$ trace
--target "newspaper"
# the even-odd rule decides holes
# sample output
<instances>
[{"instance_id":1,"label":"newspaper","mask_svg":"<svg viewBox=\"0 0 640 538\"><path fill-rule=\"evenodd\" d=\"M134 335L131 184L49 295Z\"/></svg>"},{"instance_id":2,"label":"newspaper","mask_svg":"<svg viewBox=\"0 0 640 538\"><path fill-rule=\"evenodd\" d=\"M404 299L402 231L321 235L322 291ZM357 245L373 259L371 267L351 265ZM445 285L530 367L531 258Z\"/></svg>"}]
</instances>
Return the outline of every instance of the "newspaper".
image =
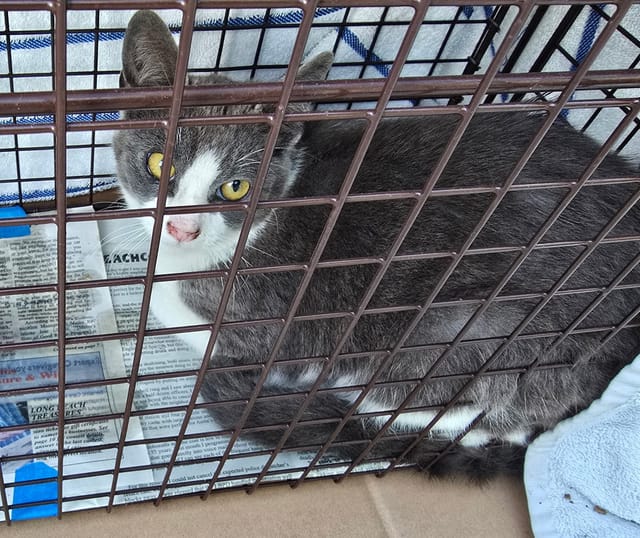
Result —
<instances>
[{"instance_id":1,"label":"newspaper","mask_svg":"<svg viewBox=\"0 0 640 538\"><path fill-rule=\"evenodd\" d=\"M65 394L65 418L93 417L84 422L73 420L65 426L65 449L70 449L63 462L63 497L84 496L83 500L63 502L63 512L107 505L113 474L88 478L72 478L83 472L114 469L116 450L99 446L120 441L122 421L94 418L123 411L129 384L100 384L106 380L130 376L136 342L125 338L97 343L67 345L65 375L67 383L94 382L90 388L68 389ZM25 496L29 486L20 486L19 481L57 475L56 457L38 457L39 453L57 451L58 425L29 429L29 424L58 421L58 355L56 347L44 346L0 352L0 458L33 454L33 459L2 461L4 483L17 486L7 488L9 504L43 499ZM136 218L67 223L67 282L146 275L149 244ZM147 469L118 474L116 504L155 498L167 472L167 465L176 443L165 439L177 437L186 413L168 411L131 417L126 440L145 440L124 449L121 470L130 467ZM66 337L138 331L143 290L142 284L69 290L66 295ZM57 276L56 225L33 225L29 236L0 240L0 288L55 284ZM204 491L216 470L217 461L181 465L181 461L204 460L223 455L229 443L228 434L210 435L223 430L205 409L196 409L190 418L187 434L209 434L183 440L164 495L169 496ZM57 299L54 291L31 294L0 295L0 343L38 342L57 338ZM199 370L203 358L176 335L145 336L138 375ZM154 380L137 380L133 402L134 410L157 410L188 405L195 384L194 374ZM233 457L226 461L214 488L251 484L267 462L269 455L234 457L263 448L241 438L234 444ZM317 453L284 451L274 461L265 482L297 478ZM25 465L41 464L52 473L19 477ZM310 476L337 474L346 469L346 464L311 471ZM145 326L150 329L161 327L151 312ZM33 517L56 514L45 510L24 516ZM75 448L94 447L95 451L73 452ZM13 519L20 519L20 508L11 510Z\"/></svg>"},{"instance_id":2,"label":"newspaper","mask_svg":"<svg viewBox=\"0 0 640 538\"><path fill-rule=\"evenodd\" d=\"M32 459L4 460L2 466L4 484L17 482L16 487L7 487L8 503L21 503L42 500L36 486L19 486L19 481L56 476L58 472L57 457L37 457L42 453L58 450L58 426L28 428L33 424L58 421L58 349L54 346L33 346L34 342L56 339L58 330L57 319L58 307L56 291L30 294L0 295L0 344L33 343L28 347L0 352L0 458L33 454ZM125 377L125 371L120 342L116 340L97 343L68 345L65 351L65 379L66 383L97 382L91 388L67 389L64 400L64 413L67 418L95 417L122 412L128 388L126 384L100 385L100 381ZM63 458L63 494L65 498L107 493L111 490L112 474L74 479L73 475L87 472L114 469L116 449L102 449L98 446L118 442L121 432L121 420L90 418L86 421L73 420L64 427L64 448L71 450ZM0 239L0 289L26 286L55 284L57 277L57 228L55 224L32 225L28 236ZM66 293L66 337L115 333L117 329L109 288L98 287L85 290L71 290ZM106 278L97 222L67 223L67 282ZM148 452L143 445L125 448L122 468L149 465ZM118 481L118 490L151 480L150 470L122 473ZM94 507L107 503L104 497L62 503L64 511ZM34 507L30 510L14 509L11 517L18 519L52 514ZM127 432L127 440L142 440L142 431L138 419L132 419ZM72 450L96 446L96 450L77 452ZM37 468L46 472L34 475L31 471ZM55 509L55 495L51 508Z\"/></svg>"}]
</instances>

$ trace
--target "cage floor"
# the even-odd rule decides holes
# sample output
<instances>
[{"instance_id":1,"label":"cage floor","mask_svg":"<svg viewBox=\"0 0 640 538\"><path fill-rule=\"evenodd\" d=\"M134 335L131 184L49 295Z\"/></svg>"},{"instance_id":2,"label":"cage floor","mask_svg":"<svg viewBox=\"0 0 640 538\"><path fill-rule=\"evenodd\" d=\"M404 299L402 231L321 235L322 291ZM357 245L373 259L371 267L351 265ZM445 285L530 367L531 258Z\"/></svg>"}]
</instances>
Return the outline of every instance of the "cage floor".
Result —
<instances>
[{"instance_id":1,"label":"cage floor","mask_svg":"<svg viewBox=\"0 0 640 538\"><path fill-rule=\"evenodd\" d=\"M499 479L480 488L459 482L427 480L413 471L398 471L380 479L370 475L353 477L337 485L325 480L294 490L283 484L263 488L251 496L239 491L213 496L203 503L189 498L165 500L158 509L149 503L115 507L111 516L102 509L64 514L62 521L48 519L14 522L10 531L13 538L84 536L134 536L138 538L163 536L180 537L294 536L395 537L499 537L519 538L532 536L522 481L513 479Z\"/></svg>"}]
</instances>

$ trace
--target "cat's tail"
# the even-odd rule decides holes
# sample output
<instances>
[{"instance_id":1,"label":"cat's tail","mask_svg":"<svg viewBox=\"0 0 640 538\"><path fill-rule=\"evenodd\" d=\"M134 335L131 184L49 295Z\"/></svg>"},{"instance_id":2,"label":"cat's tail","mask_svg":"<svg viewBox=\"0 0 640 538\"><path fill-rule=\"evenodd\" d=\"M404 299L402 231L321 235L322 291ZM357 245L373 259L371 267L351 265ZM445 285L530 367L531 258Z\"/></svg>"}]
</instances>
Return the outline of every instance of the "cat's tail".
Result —
<instances>
[{"instance_id":1,"label":"cat's tail","mask_svg":"<svg viewBox=\"0 0 640 538\"><path fill-rule=\"evenodd\" d=\"M368 452L366 459L392 462L395 467L408 465L418 469L429 477L460 477L476 483L482 483L499 475L521 475L523 470L524 456L527 447L508 443L496 443L475 447L453 445L450 439L425 438L414 448L407 453L407 449L413 444L413 436L402 435L395 440L392 435L374 445ZM407 454L403 459L397 459L398 454ZM383 463L383 470L387 466Z\"/></svg>"},{"instance_id":2,"label":"cat's tail","mask_svg":"<svg viewBox=\"0 0 640 538\"><path fill-rule=\"evenodd\" d=\"M408 456L408 460L431 476L439 477L450 476L462 476L474 482L482 483L498 475L522 475L526 447L512 444L500 444L477 447L467 447L459 445L447 451L448 446L441 448L438 454L433 453L436 448L432 440L419 445Z\"/></svg>"},{"instance_id":3,"label":"cat's tail","mask_svg":"<svg viewBox=\"0 0 640 538\"><path fill-rule=\"evenodd\" d=\"M296 450L317 451L332 440L319 463L341 460L349 462L360 456L376 433L377 429L365 419L355 418L345 421L336 437L336 428L349 409L349 402L330 393L316 393L310 401L306 401L306 393L294 394L280 394L276 391L267 389L262 392L244 421L242 437L265 448L274 448L280 444L286 434L286 440L282 447L286 451ZM444 476L459 475L481 483L498 474L518 474L522 472L525 447L509 444L498 444L479 447L451 446L449 440L425 439L408 454L406 459L401 462L414 465L430 476ZM209 402L221 402L209 408L220 427L233 431L246 412L246 403L255 386L255 374L233 372L208 376L201 390L203 396ZM375 444L363 461L380 461L403 452L412 440L391 437ZM306 402L306 408L300 417L299 413L302 403ZM288 428L297 419L293 429Z\"/></svg>"}]
</instances>

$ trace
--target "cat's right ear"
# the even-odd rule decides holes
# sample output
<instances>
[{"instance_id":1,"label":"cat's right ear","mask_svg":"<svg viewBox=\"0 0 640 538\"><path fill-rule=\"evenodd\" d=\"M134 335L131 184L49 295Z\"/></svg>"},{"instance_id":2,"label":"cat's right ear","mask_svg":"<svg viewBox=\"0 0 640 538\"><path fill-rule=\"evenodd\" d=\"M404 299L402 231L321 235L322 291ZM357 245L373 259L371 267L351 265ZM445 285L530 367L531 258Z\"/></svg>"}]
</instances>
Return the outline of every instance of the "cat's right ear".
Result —
<instances>
[{"instance_id":1,"label":"cat's right ear","mask_svg":"<svg viewBox=\"0 0 640 538\"><path fill-rule=\"evenodd\" d=\"M120 76L120 87L157 86L172 86L174 81L178 50L175 42L168 28L158 15L152 11L144 10L136 13L131 19L125 34L122 53L122 63L123 67Z\"/></svg>"}]
</instances>

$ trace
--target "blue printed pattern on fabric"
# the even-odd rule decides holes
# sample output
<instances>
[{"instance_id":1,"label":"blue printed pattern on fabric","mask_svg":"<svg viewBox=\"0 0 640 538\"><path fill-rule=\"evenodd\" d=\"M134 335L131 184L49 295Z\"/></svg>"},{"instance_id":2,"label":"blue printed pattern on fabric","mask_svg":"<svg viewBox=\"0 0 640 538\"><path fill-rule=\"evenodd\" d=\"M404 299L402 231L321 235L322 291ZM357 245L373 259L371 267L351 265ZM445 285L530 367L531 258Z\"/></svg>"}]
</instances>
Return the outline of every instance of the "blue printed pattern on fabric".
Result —
<instances>
[{"instance_id":1,"label":"blue printed pattern on fabric","mask_svg":"<svg viewBox=\"0 0 640 538\"><path fill-rule=\"evenodd\" d=\"M342 25L337 21L345 12L346 8L338 7L324 7L316 10L314 19L319 22L324 18L336 23L327 25L328 31L337 31L341 42L385 78L389 75L390 67L363 39L356 26ZM295 26L303 20L303 13L300 9L271 11L267 10L265 14L256 14L223 18L211 18L198 21L195 28L201 30L233 29L247 27L259 28ZM82 31L69 33L65 39L68 46L92 44L97 41L105 43L121 41L124 37L124 31L115 30L111 31ZM51 183L46 183L46 187L22 189L22 192L0 192L0 204L47 199L53 198L55 194L53 188L48 188ZM592 9L583 28L581 38L577 47L576 58L578 62L582 61L592 46L602 17ZM51 36L42 35L19 39L11 38L10 45L11 51L46 49L52 46ZM52 123L54 119L53 115L45 114L0 119L0 125L27 125ZM72 184L67 187L67 194L71 196L88 193L90 188L96 191L110 188L116 184L115 178L101 179L90 185L79 186ZM92 114L68 114L66 118L68 123L81 122L96 122L117 120L120 115L116 112ZM479 7L465 6L461 9L463 17L469 20L483 16L488 20L494 12L495 6L485 6ZM7 40L0 40L0 54L7 53L9 46ZM488 53L491 57L495 56L496 48L493 40L489 46ZM181 27L176 24L169 24L172 33L179 34ZM420 101L412 101L416 106ZM378 24L372 19L372 25ZM563 113L566 118L566 109ZM502 96L503 101L507 98Z\"/></svg>"}]
</instances>

